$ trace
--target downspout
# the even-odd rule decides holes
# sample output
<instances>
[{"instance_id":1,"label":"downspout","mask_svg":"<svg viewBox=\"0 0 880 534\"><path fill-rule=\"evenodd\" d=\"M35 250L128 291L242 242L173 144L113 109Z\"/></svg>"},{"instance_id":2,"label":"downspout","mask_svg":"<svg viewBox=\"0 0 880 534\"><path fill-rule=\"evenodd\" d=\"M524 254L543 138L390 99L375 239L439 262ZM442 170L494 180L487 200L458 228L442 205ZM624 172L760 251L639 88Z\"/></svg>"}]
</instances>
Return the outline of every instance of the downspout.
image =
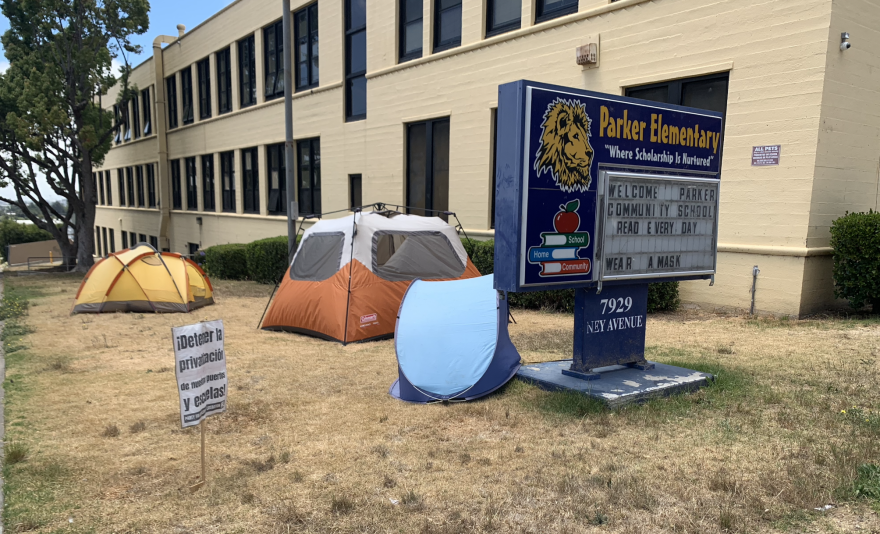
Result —
<instances>
[{"instance_id":1,"label":"downspout","mask_svg":"<svg viewBox=\"0 0 880 534\"><path fill-rule=\"evenodd\" d=\"M156 81L155 88L156 132L159 146L156 176L158 184L158 190L160 214L159 229L159 251L170 251L170 240L168 234L170 218L171 194L167 146L167 126L166 103L165 80L162 44L172 44L178 41L184 34L186 28L182 25L178 25L179 36L175 37L162 35L155 38L153 44L153 52Z\"/></svg>"}]
</instances>

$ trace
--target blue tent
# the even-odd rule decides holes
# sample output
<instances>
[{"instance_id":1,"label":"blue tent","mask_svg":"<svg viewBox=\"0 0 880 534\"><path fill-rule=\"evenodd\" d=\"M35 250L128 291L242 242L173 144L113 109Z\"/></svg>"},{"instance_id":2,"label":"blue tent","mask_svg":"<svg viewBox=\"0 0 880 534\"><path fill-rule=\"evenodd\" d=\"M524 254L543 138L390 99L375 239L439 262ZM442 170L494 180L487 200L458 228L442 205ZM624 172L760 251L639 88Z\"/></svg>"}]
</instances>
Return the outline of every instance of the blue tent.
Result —
<instances>
[{"instance_id":1,"label":"blue tent","mask_svg":"<svg viewBox=\"0 0 880 534\"><path fill-rule=\"evenodd\" d=\"M395 330L395 344L400 378L390 387L389 394L401 400L418 403L471 400L484 396L496 390L512 378L520 367L520 357L508 335L508 296L493 289L493 275L478 278L440 282L414 281L407 290L401 304Z\"/></svg>"}]
</instances>

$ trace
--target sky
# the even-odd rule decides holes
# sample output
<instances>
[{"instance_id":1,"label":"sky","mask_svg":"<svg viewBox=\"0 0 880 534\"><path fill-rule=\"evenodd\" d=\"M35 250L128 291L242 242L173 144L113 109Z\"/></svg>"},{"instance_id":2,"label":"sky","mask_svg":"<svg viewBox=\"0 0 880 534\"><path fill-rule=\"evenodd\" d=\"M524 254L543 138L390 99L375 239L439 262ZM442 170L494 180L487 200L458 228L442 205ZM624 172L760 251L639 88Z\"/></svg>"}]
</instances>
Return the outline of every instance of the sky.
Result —
<instances>
[{"instance_id":1,"label":"sky","mask_svg":"<svg viewBox=\"0 0 880 534\"><path fill-rule=\"evenodd\" d=\"M150 26L145 34L132 37L132 41L142 47L141 54L128 58L131 65L136 66L152 55L152 43L155 37L161 34L174 36L178 35L176 24L184 24L188 31L207 19L224 7L230 4L234 0L150 0ZM5 33L9 28L9 21L0 14L0 33ZM46 186L40 189L47 198L55 199L59 198ZM4 53L0 59L0 72L4 72L9 67ZM13 195L12 187L0 189L0 194L7 195ZM2 51L2 44L0 44L0 51Z\"/></svg>"}]
</instances>

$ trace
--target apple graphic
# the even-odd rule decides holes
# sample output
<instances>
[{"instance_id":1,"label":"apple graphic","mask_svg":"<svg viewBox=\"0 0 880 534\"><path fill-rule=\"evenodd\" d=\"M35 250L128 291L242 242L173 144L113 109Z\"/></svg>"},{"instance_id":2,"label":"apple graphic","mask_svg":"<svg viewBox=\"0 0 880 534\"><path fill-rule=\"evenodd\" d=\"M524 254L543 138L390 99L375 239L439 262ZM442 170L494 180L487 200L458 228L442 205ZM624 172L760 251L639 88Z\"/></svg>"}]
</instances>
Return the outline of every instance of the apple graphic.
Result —
<instances>
[{"instance_id":1,"label":"apple graphic","mask_svg":"<svg viewBox=\"0 0 880 534\"><path fill-rule=\"evenodd\" d=\"M580 217L576 212L579 207L579 200L576 199L572 201L560 206L560 212L557 213L554 219L554 227L558 233L567 234L576 232L579 227L580 221Z\"/></svg>"}]
</instances>

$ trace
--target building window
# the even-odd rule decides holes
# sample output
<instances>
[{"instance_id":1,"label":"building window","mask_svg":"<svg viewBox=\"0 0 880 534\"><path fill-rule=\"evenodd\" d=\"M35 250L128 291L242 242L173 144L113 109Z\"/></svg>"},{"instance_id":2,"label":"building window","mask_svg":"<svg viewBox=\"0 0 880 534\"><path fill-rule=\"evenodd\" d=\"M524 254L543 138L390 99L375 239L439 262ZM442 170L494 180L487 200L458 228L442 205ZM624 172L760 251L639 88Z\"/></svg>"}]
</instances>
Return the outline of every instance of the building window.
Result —
<instances>
[{"instance_id":1,"label":"building window","mask_svg":"<svg viewBox=\"0 0 880 534\"><path fill-rule=\"evenodd\" d=\"M422 0L399 0L400 13L399 26L399 41L400 45L399 56L400 62L411 60L422 56L423 12L423 4Z\"/></svg>"},{"instance_id":2,"label":"building window","mask_svg":"<svg viewBox=\"0 0 880 534\"><path fill-rule=\"evenodd\" d=\"M129 103L127 100L125 103L120 105L120 112L122 116L123 128L124 130L123 139L126 143L131 140L131 123L129 113Z\"/></svg>"},{"instance_id":3,"label":"building window","mask_svg":"<svg viewBox=\"0 0 880 534\"><path fill-rule=\"evenodd\" d=\"M183 116L182 120L184 125L194 123L193 96L192 69L188 67L180 71L181 77L181 88L182 96Z\"/></svg>"},{"instance_id":4,"label":"building window","mask_svg":"<svg viewBox=\"0 0 880 534\"><path fill-rule=\"evenodd\" d=\"M140 115L139 102L138 95L135 93L131 100L132 110L132 128L135 140L141 137L140 122Z\"/></svg>"},{"instance_id":5,"label":"building window","mask_svg":"<svg viewBox=\"0 0 880 534\"><path fill-rule=\"evenodd\" d=\"M105 205L104 177L104 173L99 171L97 174L98 180L98 187L99 205Z\"/></svg>"},{"instance_id":6,"label":"building window","mask_svg":"<svg viewBox=\"0 0 880 534\"><path fill-rule=\"evenodd\" d=\"M718 74L677 80L667 82L627 88L626 96L659 102L691 107L719 112L726 115L728 92L729 73ZM724 130L722 126L721 143L723 147Z\"/></svg>"},{"instance_id":7,"label":"building window","mask_svg":"<svg viewBox=\"0 0 880 534\"><path fill-rule=\"evenodd\" d=\"M121 232L122 241L122 245L123 249L127 249L129 248L128 241L128 232L124 231Z\"/></svg>"},{"instance_id":8,"label":"building window","mask_svg":"<svg viewBox=\"0 0 880 534\"><path fill-rule=\"evenodd\" d=\"M134 183L133 180L133 167L126 167L125 170L126 183L126 187L127 207L135 207Z\"/></svg>"},{"instance_id":9,"label":"building window","mask_svg":"<svg viewBox=\"0 0 880 534\"><path fill-rule=\"evenodd\" d=\"M178 127L177 91L176 77L173 75L166 79L166 98L168 114L168 129L172 129Z\"/></svg>"},{"instance_id":10,"label":"building window","mask_svg":"<svg viewBox=\"0 0 880 534\"><path fill-rule=\"evenodd\" d=\"M96 226L95 229L95 241L93 249L93 254L97 256L102 256L100 248L101 246L100 227Z\"/></svg>"},{"instance_id":11,"label":"building window","mask_svg":"<svg viewBox=\"0 0 880 534\"><path fill-rule=\"evenodd\" d=\"M281 20L264 29L263 41L264 47L264 80L265 84L264 91L267 100L283 96L284 92L284 62L283 39L283 24Z\"/></svg>"},{"instance_id":12,"label":"building window","mask_svg":"<svg viewBox=\"0 0 880 534\"><path fill-rule=\"evenodd\" d=\"M105 171L104 176L105 174L105 182L104 182L106 189L106 205L111 206L113 205L112 196L112 188L111 171Z\"/></svg>"},{"instance_id":13,"label":"building window","mask_svg":"<svg viewBox=\"0 0 880 534\"><path fill-rule=\"evenodd\" d=\"M436 213L448 210L449 166L449 139L450 123L448 118L410 124L407 128L407 181L406 186L407 206L415 209L409 209L408 213L431 216L438 215L445 219L447 216Z\"/></svg>"},{"instance_id":14,"label":"building window","mask_svg":"<svg viewBox=\"0 0 880 534\"><path fill-rule=\"evenodd\" d=\"M138 234L140 243L145 243L147 242L147 238L145 234Z\"/></svg>"},{"instance_id":15,"label":"building window","mask_svg":"<svg viewBox=\"0 0 880 534\"><path fill-rule=\"evenodd\" d=\"M462 9L461 0L435 0L434 31L434 52L436 52L460 46L461 42L462 14Z\"/></svg>"},{"instance_id":16,"label":"building window","mask_svg":"<svg viewBox=\"0 0 880 534\"><path fill-rule=\"evenodd\" d=\"M243 211L246 213L259 213L260 209L259 198L259 186L258 157L256 148L242 149L242 169L243 173L242 177L243 185Z\"/></svg>"},{"instance_id":17,"label":"building window","mask_svg":"<svg viewBox=\"0 0 880 534\"><path fill-rule=\"evenodd\" d=\"M114 143L119 145L122 141L122 123L121 114L120 110L119 105L113 105L114 124L116 128L116 132L114 138Z\"/></svg>"},{"instance_id":18,"label":"building window","mask_svg":"<svg viewBox=\"0 0 880 534\"><path fill-rule=\"evenodd\" d=\"M144 175L143 166L139 165L135 167L135 182L136 188L137 206L142 208L146 206L145 200L144 189Z\"/></svg>"},{"instance_id":19,"label":"building window","mask_svg":"<svg viewBox=\"0 0 880 534\"><path fill-rule=\"evenodd\" d=\"M231 86L232 82L231 73L231 69L230 48L218 51L216 55L218 104L220 114L226 113L232 111L232 95Z\"/></svg>"},{"instance_id":20,"label":"building window","mask_svg":"<svg viewBox=\"0 0 880 534\"><path fill-rule=\"evenodd\" d=\"M222 206L223 212L236 212L236 207L235 180L234 173L234 151L220 153L221 167Z\"/></svg>"},{"instance_id":21,"label":"building window","mask_svg":"<svg viewBox=\"0 0 880 534\"><path fill-rule=\"evenodd\" d=\"M115 240L114 229L109 229L109 238L110 250L111 254L116 252L115 247Z\"/></svg>"},{"instance_id":22,"label":"building window","mask_svg":"<svg viewBox=\"0 0 880 534\"><path fill-rule=\"evenodd\" d=\"M520 28L521 22L522 0L488 0L486 37L488 37Z\"/></svg>"},{"instance_id":23,"label":"building window","mask_svg":"<svg viewBox=\"0 0 880 534\"><path fill-rule=\"evenodd\" d=\"M172 209L178 210L182 209L182 192L181 185L180 164L180 160L170 160L171 174L172 196Z\"/></svg>"},{"instance_id":24,"label":"building window","mask_svg":"<svg viewBox=\"0 0 880 534\"><path fill-rule=\"evenodd\" d=\"M362 174L349 174L350 209L361 207L363 205L362 200Z\"/></svg>"},{"instance_id":25,"label":"building window","mask_svg":"<svg viewBox=\"0 0 880 534\"><path fill-rule=\"evenodd\" d=\"M117 178L119 202L120 206L124 207L126 205L125 194L125 189L124 170L121 168L117 170Z\"/></svg>"},{"instance_id":26,"label":"building window","mask_svg":"<svg viewBox=\"0 0 880 534\"><path fill-rule=\"evenodd\" d=\"M158 250L158 240L157 236L151 236L153 235L149 236L149 242L152 247L157 250Z\"/></svg>"},{"instance_id":27,"label":"building window","mask_svg":"<svg viewBox=\"0 0 880 534\"><path fill-rule=\"evenodd\" d=\"M199 110L200 121L211 117L211 104L210 77L210 68L209 59L206 58L197 63L198 80Z\"/></svg>"},{"instance_id":28,"label":"building window","mask_svg":"<svg viewBox=\"0 0 880 534\"><path fill-rule=\"evenodd\" d=\"M137 243L136 234L133 232L129 232L129 239L130 247L134 247Z\"/></svg>"},{"instance_id":29,"label":"building window","mask_svg":"<svg viewBox=\"0 0 880 534\"><path fill-rule=\"evenodd\" d=\"M320 153L320 142L319 138L297 141L298 179L298 189L299 210L301 215L321 214Z\"/></svg>"},{"instance_id":30,"label":"building window","mask_svg":"<svg viewBox=\"0 0 880 534\"><path fill-rule=\"evenodd\" d=\"M193 256L197 254L200 247L198 243L188 243L188 255Z\"/></svg>"},{"instance_id":31,"label":"building window","mask_svg":"<svg viewBox=\"0 0 880 534\"><path fill-rule=\"evenodd\" d=\"M318 4L315 3L294 13L295 42L296 86L296 91L318 86L319 82L319 69L318 60L319 56L318 43Z\"/></svg>"},{"instance_id":32,"label":"building window","mask_svg":"<svg viewBox=\"0 0 880 534\"><path fill-rule=\"evenodd\" d=\"M151 124L152 113L151 110L151 105L149 87L141 91L141 96L143 115L144 128L143 131L144 136L150 135L152 131Z\"/></svg>"},{"instance_id":33,"label":"building window","mask_svg":"<svg viewBox=\"0 0 880 534\"><path fill-rule=\"evenodd\" d=\"M109 255L108 241L107 228L102 226L101 230L101 234L103 238L102 251L105 257Z\"/></svg>"},{"instance_id":34,"label":"building window","mask_svg":"<svg viewBox=\"0 0 880 534\"><path fill-rule=\"evenodd\" d=\"M187 210L197 210L197 184L196 161L196 157L190 157L185 159L186 186L187 202Z\"/></svg>"},{"instance_id":35,"label":"building window","mask_svg":"<svg viewBox=\"0 0 880 534\"><path fill-rule=\"evenodd\" d=\"M267 146L268 184L269 192L267 209L270 214L282 214L287 213L286 182L286 170L284 149L285 145L282 143Z\"/></svg>"},{"instance_id":36,"label":"building window","mask_svg":"<svg viewBox=\"0 0 880 534\"><path fill-rule=\"evenodd\" d=\"M147 197L147 206L150 208L156 208L156 202L155 169L154 164L145 164L146 175Z\"/></svg>"},{"instance_id":37,"label":"building window","mask_svg":"<svg viewBox=\"0 0 880 534\"><path fill-rule=\"evenodd\" d=\"M345 0L345 42L346 62L345 66L346 78L345 96L346 116L347 122L366 119L367 110L366 49L366 17L365 6L366 0Z\"/></svg>"},{"instance_id":38,"label":"building window","mask_svg":"<svg viewBox=\"0 0 880 534\"><path fill-rule=\"evenodd\" d=\"M578 0L537 0L536 23L542 22L565 15L577 12L578 6Z\"/></svg>"},{"instance_id":39,"label":"building window","mask_svg":"<svg viewBox=\"0 0 880 534\"><path fill-rule=\"evenodd\" d=\"M241 107L246 107L256 103L256 83L255 60L255 40L253 35L252 35L238 42L239 79L240 91L240 103Z\"/></svg>"},{"instance_id":40,"label":"building window","mask_svg":"<svg viewBox=\"0 0 880 534\"><path fill-rule=\"evenodd\" d=\"M211 154L201 156L202 170L203 211L215 211L215 198L214 175L214 156Z\"/></svg>"}]
</instances>

